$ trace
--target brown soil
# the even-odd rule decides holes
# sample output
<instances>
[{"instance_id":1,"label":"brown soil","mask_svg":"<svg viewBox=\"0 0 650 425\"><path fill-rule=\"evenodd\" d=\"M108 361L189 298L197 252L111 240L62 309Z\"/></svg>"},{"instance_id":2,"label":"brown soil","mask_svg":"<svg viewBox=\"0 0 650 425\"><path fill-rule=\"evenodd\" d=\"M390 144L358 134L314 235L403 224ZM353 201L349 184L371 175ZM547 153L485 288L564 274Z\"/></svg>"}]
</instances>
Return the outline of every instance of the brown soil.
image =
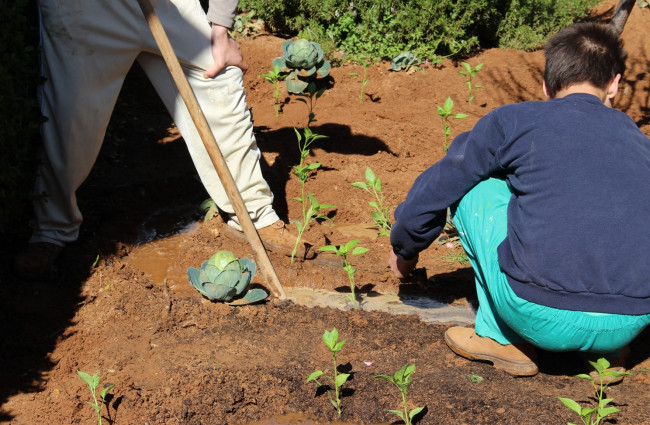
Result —
<instances>
[{"instance_id":1,"label":"brown soil","mask_svg":"<svg viewBox=\"0 0 650 425\"><path fill-rule=\"evenodd\" d=\"M428 406L420 424L558 424L579 420L555 398L567 396L585 404L593 400L589 384L571 376L584 371L582 360L573 353L540 353L540 374L531 378L514 378L483 363L470 362L451 353L441 337L449 324L425 324L415 317L376 312L304 307L274 298L257 305L237 307L206 301L186 283L185 271L221 249L229 249L239 256L253 256L246 241L229 236L219 218L202 223L198 206L207 196L197 180L183 141L168 132L170 119L139 69L134 67L121 96L96 167L78 194L85 221L79 242L67 248L50 279L32 284L15 279L10 272L11 258L26 240L28 229L6 229L1 243L0 332L3 348L0 355L0 422L16 424L97 423L93 410L83 402L91 397L75 371L99 372L104 383L115 383L103 412L105 424L220 424L245 423L291 414L285 423L323 423L339 419L326 394L304 380L315 369L331 370L331 358L320 340L324 331L336 327L347 342L337 358L342 370L352 372L351 380L344 385L342 422L351 423L391 423L397 418L385 410L401 408L398 389L372 375L393 373L408 361L418 365L409 394L409 407ZM369 68L363 102L358 99L362 66L346 65L332 69L332 85L316 103L314 132L330 137L314 146L310 160L324 164L306 186L322 202L339 206L334 221L312 226L305 237L316 245L341 244L357 236L371 252L352 259L359 293L424 293L449 303L466 304L474 298L472 268L443 258L461 252L435 244L422 255L416 277L402 283L386 269L389 240L361 230L371 224L368 194L349 185L362 179L367 165L382 179L386 204L393 209L403 198L416 176L443 155L441 123L434 108L451 95L458 111L470 116L452 123L453 134L470 129L480 117L502 104L541 98L542 53L492 49L467 59L471 65L484 64L475 82L484 86L470 105L458 62L444 61L441 66L414 73L388 72L386 63ZM240 41L251 68L246 77L248 104L252 107L265 174L276 196L276 209L286 219L299 219L298 184L290 169L299 161L294 127L303 129L308 121L305 105L283 92L280 116L273 114L273 87L262 78L284 40L266 34ZM645 134L650 135L650 93L649 8L635 7L623 35L629 54L628 70L615 106L630 114ZM647 331L634 342L629 364L637 373L606 393L621 410L609 423L648 424L650 347ZM338 261L324 255L291 264L288 257L271 252L270 257L283 286L347 291L347 278ZM135 266L131 258L142 236L154 231L158 243L169 239L161 277ZM607 18L616 2L607 0L595 11ZM200 222L193 230L168 238L187 222ZM268 288L259 272L253 283ZM484 379L472 384L471 373Z\"/></svg>"}]
</instances>

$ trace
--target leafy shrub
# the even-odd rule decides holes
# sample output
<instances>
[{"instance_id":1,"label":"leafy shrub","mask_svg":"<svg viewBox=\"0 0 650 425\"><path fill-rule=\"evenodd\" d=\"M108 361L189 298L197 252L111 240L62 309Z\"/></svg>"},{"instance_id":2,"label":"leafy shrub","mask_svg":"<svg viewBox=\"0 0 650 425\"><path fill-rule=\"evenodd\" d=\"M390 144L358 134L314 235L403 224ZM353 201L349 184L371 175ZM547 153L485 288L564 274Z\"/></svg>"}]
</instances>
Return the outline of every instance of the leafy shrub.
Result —
<instances>
[{"instance_id":1,"label":"leafy shrub","mask_svg":"<svg viewBox=\"0 0 650 425\"><path fill-rule=\"evenodd\" d=\"M38 127L42 121L37 102L36 90L39 83L36 14L34 2L26 0L15 0L4 3L0 10L0 46L0 114L0 197L3 201L0 211L0 228L7 229L16 223L24 224L24 216L30 212L35 168L35 148L38 137Z\"/></svg>"},{"instance_id":2,"label":"leafy shrub","mask_svg":"<svg viewBox=\"0 0 650 425\"><path fill-rule=\"evenodd\" d=\"M300 37L319 42L329 56L336 50L342 50L348 58L357 61L391 59L401 52L410 51L422 59L433 59L440 56L463 56L476 47L498 46L529 50L536 49L551 35L559 29L586 15L591 7L597 4L599 0L355 0L288 0L279 2L274 0L240 0L240 9L254 9L259 17L265 21L271 31L281 34Z\"/></svg>"},{"instance_id":3,"label":"leafy shrub","mask_svg":"<svg viewBox=\"0 0 650 425\"><path fill-rule=\"evenodd\" d=\"M597 4L598 0L555 1L551 0L512 0L507 10L504 10L503 18L499 23L496 33L500 46L512 48L519 50L534 50L541 46L549 37L561 29L572 24L577 18L586 16L590 8Z\"/></svg>"}]
</instances>

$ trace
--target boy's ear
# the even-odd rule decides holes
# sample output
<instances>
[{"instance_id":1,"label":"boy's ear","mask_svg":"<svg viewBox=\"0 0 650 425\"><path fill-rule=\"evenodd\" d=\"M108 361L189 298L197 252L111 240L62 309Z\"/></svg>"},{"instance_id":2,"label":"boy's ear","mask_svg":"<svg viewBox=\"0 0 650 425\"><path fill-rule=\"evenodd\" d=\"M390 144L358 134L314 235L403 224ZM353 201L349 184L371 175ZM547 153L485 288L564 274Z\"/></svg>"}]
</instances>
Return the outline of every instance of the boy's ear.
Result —
<instances>
[{"instance_id":1,"label":"boy's ear","mask_svg":"<svg viewBox=\"0 0 650 425\"><path fill-rule=\"evenodd\" d=\"M607 99L613 99L617 93L618 91L619 83L621 78L621 74L617 74L608 85L606 92Z\"/></svg>"},{"instance_id":2,"label":"boy's ear","mask_svg":"<svg viewBox=\"0 0 650 425\"><path fill-rule=\"evenodd\" d=\"M548 98L546 99L550 99L551 97L548 92L548 89L546 85L545 81L543 81L543 89L544 95Z\"/></svg>"}]
</instances>

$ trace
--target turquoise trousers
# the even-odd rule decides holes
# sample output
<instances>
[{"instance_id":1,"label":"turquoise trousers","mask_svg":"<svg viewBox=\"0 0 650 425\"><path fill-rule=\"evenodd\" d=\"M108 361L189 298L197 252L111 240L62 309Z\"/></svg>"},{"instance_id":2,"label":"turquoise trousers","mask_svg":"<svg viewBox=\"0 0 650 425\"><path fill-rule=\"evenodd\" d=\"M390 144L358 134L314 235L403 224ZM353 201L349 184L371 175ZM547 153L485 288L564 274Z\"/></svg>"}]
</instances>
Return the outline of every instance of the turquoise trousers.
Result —
<instances>
[{"instance_id":1,"label":"turquoise trousers","mask_svg":"<svg viewBox=\"0 0 650 425\"><path fill-rule=\"evenodd\" d=\"M527 342L547 351L575 351L613 355L630 342L650 323L650 315L625 315L563 310L537 304L518 297L511 288L498 262L497 248L507 235L507 207L512 194L504 180L491 178L480 183L467 194L452 211L454 223L458 231L459 237L474 269L479 305L474 328L478 335L490 338L504 345L514 343Z\"/></svg>"}]
</instances>

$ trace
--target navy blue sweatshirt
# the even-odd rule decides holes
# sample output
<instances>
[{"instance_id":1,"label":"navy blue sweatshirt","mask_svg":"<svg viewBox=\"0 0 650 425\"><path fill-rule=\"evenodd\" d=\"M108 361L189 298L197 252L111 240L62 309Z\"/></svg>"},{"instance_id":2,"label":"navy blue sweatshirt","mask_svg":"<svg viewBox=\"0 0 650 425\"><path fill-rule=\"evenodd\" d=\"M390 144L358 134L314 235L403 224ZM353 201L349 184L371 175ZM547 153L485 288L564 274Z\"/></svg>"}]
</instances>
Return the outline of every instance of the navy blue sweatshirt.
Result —
<instances>
[{"instance_id":1,"label":"navy blue sweatshirt","mask_svg":"<svg viewBox=\"0 0 650 425\"><path fill-rule=\"evenodd\" d=\"M542 305L569 310L637 315L650 313L650 141L629 116L618 110L606 107L595 95L578 93L546 101L533 101L503 106L482 117L472 130L456 137L445 157L421 174L395 212L396 222L391 231L391 241L395 254L402 259L410 259L429 246L440 234L445 224L447 208L458 201L479 182L491 176L505 178L513 192L509 203L507 236L498 248L499 263L513 290L519 297Z\"/></svg>"}]
</instances>

